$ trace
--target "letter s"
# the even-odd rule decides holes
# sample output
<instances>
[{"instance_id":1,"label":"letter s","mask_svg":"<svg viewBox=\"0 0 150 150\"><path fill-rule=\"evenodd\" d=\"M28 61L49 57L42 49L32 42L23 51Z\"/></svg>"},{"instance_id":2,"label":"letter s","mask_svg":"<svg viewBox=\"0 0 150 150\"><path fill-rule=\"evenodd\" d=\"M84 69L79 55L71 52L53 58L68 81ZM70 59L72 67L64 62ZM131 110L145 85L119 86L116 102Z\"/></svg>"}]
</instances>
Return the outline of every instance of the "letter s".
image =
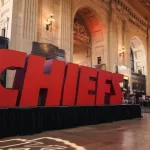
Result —
<instances>
[{"instance_id":1,"label":"letter s","mask_svg":"<svg viewBox=\"0 0 150 150\"><path fill-rule=\"evenodd\" d=\"M122 92L121 91L120 84L118 83L123 82L123 75L121 74L113 74L112 77L112 84L111 93L112 93L114 94L110 96L110 104L122 104Z\"/></svg>"}]
</instances>

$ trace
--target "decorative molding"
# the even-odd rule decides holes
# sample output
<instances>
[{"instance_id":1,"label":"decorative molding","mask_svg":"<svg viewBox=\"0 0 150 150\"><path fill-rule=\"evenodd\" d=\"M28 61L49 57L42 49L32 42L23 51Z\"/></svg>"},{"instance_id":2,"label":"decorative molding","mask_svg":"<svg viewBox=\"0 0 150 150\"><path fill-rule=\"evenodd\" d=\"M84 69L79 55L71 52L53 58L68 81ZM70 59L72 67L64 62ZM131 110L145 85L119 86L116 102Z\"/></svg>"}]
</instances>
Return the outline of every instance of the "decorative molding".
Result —
<instances>
[{"instance_id":1,"label":"decorative molding","mask_svg":"<svg viewBox=\"0 0 150 150\"><path fill-rule=\"evenodd\" d=\"M137 50L139 51L135 51L135 55L136 59L140 59L142 55L142 50Z\"/></svg>"},{"instance_id":2,"label":"decorative molding","mask_svg":"<svg viewBox=\"0 0 150 150\"><path fill-rule=\"evenodd\" d=\"M122 16L122 14L125 18L128 17L128 20L133 24L141 29L145 32L147 31L148 23L145 19L140 16L132 7L133 6L131 6L124 1L120 0L113 0L113 1L115 5L113 5L113 9L117 14Z\"/></svg>"},{"instance_id":3,"label":"decorative molding","mask_svg":"<svg viewBox=\"0 0 150 150\"><path fill-rule=\"evenodd\" d=\"M3 18L5 19L0 19L0 26L1 28L6 27L7 30L9 19L8 17Z\"/></svg>"},{"instance_id":4,"label":"decorative molding","mask_svg":"<svg viewBox=\"0 0 150 150\"><path fill-rule=\"evenodd\" d=\"M1 12L1 17L3 17L6 13L10 11L10 9L8 8L4 10Z\"/></svg>"},{"instance_id":5,"label":"decorative molding","mask_svg":"<svg viewBox=\"0 0 150 150\"><path fill-rule=\"evenodd\" d=\"M102 6L100 7L104 9L104 10L109 12L110 10L110 8L108 4L110 1L111 0L92 0L94 3L100 6Z\"/></svg>"},{"instance_id":6,"label":"decorative molding","mask_svg":"<svg viewBox=\"0 0 150 150\"><path fill-rule=\"evenodd\" d=\"M141 44L139 41L139 39L138 41L136 37L134 37L131 42L132 48L134 48L134 49L140 46Z\"/></svg>"},{"instance_id":7,"label":"decorative molding","mask_svg":"<svg viewBox=\"0 0 150 150\"><path fill-rule=\"evenodd\" d=\"M150 1L146 0L138 0L147 8L150 12Z\"/></svg>"}]
</instances>

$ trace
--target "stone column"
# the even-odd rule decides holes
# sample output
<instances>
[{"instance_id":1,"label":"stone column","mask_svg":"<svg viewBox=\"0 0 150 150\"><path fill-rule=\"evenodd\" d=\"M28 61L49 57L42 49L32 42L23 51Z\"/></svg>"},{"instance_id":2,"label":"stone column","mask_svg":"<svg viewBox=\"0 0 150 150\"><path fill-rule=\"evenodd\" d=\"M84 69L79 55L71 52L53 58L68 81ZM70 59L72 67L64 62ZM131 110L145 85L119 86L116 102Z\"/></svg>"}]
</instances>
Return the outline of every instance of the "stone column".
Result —
<instances>
[{"instance_id":1,"label":"stone column","mask_svg":"<svg viewBox=\"0 0 150 150\"><path fill-rule=\"evenodd\" d=\"M130 53L131 43L130 45L131 41L131 34L130 36L131 31L131 27L129 23L129 20L126 20L126 24L124 32L124 38L125 36L124 41L125 52L124 55L124 65L129 69L128 73L129 81L128 79L129 83L128 83L130 87L131 90L132 88L132 79L131 76L132 78L131 73L131 62L130 58L131 60L130 56L131 58Z\"/></svg>"},{"instance_id":2,"label":"stone column","mask_svg":"<svg viewBox=\"0 0 150 150\"><path fill-rule=\"evenodd\" d=\"M9 46L10 49L21 51L28 53L30 53L31 52L32 44L33 41L36 41L37 37L37 26L38 8L38 0L13 0L12 16L11 35ZM7 77L6 86L9 88L11 88L13 83L15 72L13 71L7 71Z\"/></svg>"},{"instance_id":3,"label":"stone column","mask_svg":"<svg viewBox=\"0 0 150 150\"><path fill-rule=\"evenodd\" d=\"M71 12L71 0L61 0L61 28L60 43L60 48L65 50L65 57L66 61L71 61L71 56L72 52L71 54L72 44L72 34L71 36L73 28L72 27Z\"/></svg>"},{"instance_id":4,"label":"stone column","mask_svg":"<svg viewBox=\"0 0 150 150\"><path fill-rule=\"evenodd\" d=\"M38 0L25 0L24 9L24 16L23 20L24 18L23 29L23 41L22 50L25 52L30 53L32 48L32 43L33 41L37 41L37 25L38 9Z\"/></svg>"},{"instance_id":5,"label":"stone column","mask_svg":"<svg viewBox=\"0 0 150 150\"><path fill-rule=\"evenodd\" d=\"M149 30L150 26L147 30L147 40L146 38L147 42L147 55L146 53L147 59L147 71L146 84L146 93L149 97L150 95L150 64L149 66L150 62L150 37L149 39L150 35L150 31L149 33L150 28Z\"/></svg>"},{"instance_id":6,"label":"stone column","mask_svg":"<svg viewBox=\"0 0 150 150\"><path fill-rule=\"evenodd\" d=\"M108 55L109 63L108 61L109 67L109 71L114 72L116 72L116 68L118 63L118 47L117 32L117 24L115 20L115 15L113 12L110 17L109 24L109 42L108 40L109 44L108 42L109 48Z\"/></svg>"},{"instance_id":7,"label":"stone column","mask_svg":"<svg viewBox=\"0 0 150 150\"><path fill-rule=\"evenodd\" d=\"M125 49L124 56L123 60L124 58L123 63L123 65L129 68L131 67L130 62L130 41L131 43L130 38L129 32L130 33L127 20L124 22L124 47Z\"/></svg>"},{"instance_id":8,"label":"stone column","mask_svg":"<svg viewBox=\"0 0 150 150\"><path fill-rule=\"evenodd\" d=\"M24 24L23 37L24 39L35 40L37 39L37 24L36 26L37 22L37 15L38 1L36 0L25 0L24 11Z\"/></svg>"},{"instance_id":9,"label":"stone column","mask_svg":"<svg viewBox=\"0 0 150 150\"><path fill-rule=\"evenodd\" d=\"M37 39L37 26L38 8L38 0L21 0L23 1L18 0L14 0L13 4L12 17L11 42L10 44L11 48L16 50L23 51L29 53L30 53L32 44L32 41L36 41Z\"/></svg>"}]
</instances>

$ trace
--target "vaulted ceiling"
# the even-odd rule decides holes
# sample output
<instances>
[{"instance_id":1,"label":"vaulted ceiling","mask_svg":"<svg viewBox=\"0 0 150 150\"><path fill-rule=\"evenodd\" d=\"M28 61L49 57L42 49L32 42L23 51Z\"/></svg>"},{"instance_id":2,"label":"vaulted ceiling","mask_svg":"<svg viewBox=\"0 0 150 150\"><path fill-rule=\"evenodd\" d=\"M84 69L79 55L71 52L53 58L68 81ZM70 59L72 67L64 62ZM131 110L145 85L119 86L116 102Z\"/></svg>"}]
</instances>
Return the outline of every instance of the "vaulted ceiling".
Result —
<instances>
[{"instance_id":1,"label":"vaulted ceiling","mask_svg":"<svg viewBox=\"0 0 150 150\"><path fill-rule=\"evenodd\" d=\"M102 30L104 28L101 20L97 14L92 10L88 8L81 8L83 9L79 9L76 14L76 17L82 18L84 20L85 24L90 32L91 33L92 33Z\"/></svg>"}]
</instances>

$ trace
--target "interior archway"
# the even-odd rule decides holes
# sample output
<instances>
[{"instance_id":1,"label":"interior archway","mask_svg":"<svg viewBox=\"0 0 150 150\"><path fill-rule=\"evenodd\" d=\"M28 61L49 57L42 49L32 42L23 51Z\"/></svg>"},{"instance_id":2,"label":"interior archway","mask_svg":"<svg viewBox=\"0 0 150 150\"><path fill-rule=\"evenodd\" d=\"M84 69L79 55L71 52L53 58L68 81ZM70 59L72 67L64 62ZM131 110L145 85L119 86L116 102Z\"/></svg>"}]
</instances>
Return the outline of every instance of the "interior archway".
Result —
<instances>
[{"instance_id":1,"label":"interior archway","mask_svg":"<svg viewBox=\"0 0 150 150\"><path fill-rule=\"evenodd\" d=\"M131 69L131 79L132 85L131 83L132 90L138 97L142 97L141 96L146 94L146 77L145 75L147 74L146 59L146 54L143 42L141 41L139 37L135 36L134 36L131 41L130 55Z\"/></svg>"},{"instance_id":2,"label":"interior archway","mask_svg":"<svg viewBox=\"0 0 150 150\"><path fill-rule=\"evenodd\" d=\"M146 64L146 55L144 45L140 39L139 37L135 36L134 36L131 41L131 52L134 62L132 65L132 68L135 68L130 71L141 74L146 75L147 71Z\"/></svg>"},{"instance_id":3,"label":"interior archway","mask_svg":"<svg viewBox=\"0 0 150 150\"><path fill-rule=\"evenodd\" d=\"M74 22L73 41L73 62L82 65L92 67L92 66L97 64L97 59L99 58L100 61L98 62L102 63L104 60L104 36L103 38L104 32L104 27L102 22L100 18L92 9L88 8L80 8L76 13L74 18Z\"/></svg>"}]
</instances>

